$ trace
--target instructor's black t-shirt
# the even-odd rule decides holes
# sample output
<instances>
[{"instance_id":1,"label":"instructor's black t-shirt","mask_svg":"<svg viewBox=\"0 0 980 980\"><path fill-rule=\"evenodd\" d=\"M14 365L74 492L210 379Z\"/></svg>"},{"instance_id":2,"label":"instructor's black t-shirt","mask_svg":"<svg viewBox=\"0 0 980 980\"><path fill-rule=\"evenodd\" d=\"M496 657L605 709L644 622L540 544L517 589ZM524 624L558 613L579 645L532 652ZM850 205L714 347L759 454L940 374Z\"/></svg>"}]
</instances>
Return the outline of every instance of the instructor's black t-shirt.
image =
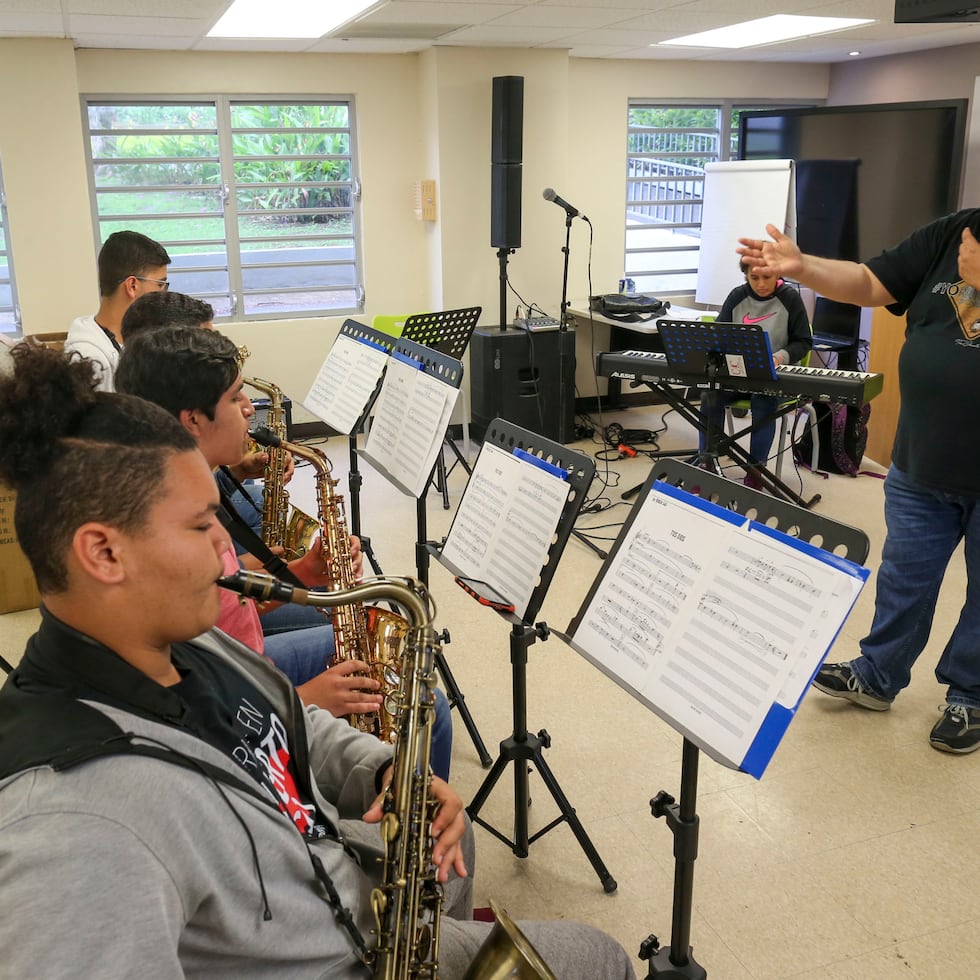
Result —
<instances>
[{"instance_id":1,"label":"instructor's black t-shirt","mask_svg":"<svg viewBox=\"0 0 980 980\"><path fill-rule=\"evenodd\" d=\"M980 495L980 429L977 424L980 405L980 292L961 279L958 270L958 256L963 228L968 226L980 238L980 208L949 215L917 230L902 243L865 263L898 302L887 309L898 315L907 312L908 329L899 360L901 407L893 454L894 464L917 482L930 487L956 493Z\"/></svg>"}]
</instances>

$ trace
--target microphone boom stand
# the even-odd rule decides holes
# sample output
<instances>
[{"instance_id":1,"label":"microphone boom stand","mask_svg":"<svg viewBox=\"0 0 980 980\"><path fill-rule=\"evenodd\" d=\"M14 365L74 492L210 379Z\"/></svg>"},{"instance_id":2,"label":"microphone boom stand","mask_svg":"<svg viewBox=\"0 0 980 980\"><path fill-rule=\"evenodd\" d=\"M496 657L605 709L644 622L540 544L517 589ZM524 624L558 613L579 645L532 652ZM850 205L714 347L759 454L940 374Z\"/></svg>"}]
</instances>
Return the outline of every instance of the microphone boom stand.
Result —
<instances>
[{"instance_id":1,"label":"microphone boom stand","mask_svg":"<svg viewBox=\"0 0 980 980\"><path fill-rule=\"evenodd\" d=\"M566 209L565 229L566 227L565 243L562 249L563 255L563 271L559 326L559 333L567 335L569 327L569 318L568 309L570 305L567 295L571 227L574 215ZM561 336L559 340L559 380L558 425L559 441L561 441L562 430L567 407L566 380L568 368L568 354L565 341L567 337ZM573 528L571 534L603 560L608 554L579 531ZM583 221L589 222L587 218L582 214Z\"/></svg>"}]
</instances>

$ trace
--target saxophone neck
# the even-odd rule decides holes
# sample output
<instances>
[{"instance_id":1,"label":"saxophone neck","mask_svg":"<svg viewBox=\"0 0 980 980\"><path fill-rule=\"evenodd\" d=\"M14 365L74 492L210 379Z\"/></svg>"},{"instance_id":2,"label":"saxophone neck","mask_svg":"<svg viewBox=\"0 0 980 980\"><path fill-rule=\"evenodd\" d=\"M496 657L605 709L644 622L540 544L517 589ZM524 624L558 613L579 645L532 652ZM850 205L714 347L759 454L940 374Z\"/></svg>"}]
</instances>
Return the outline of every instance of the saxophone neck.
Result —
<instances>
[{"instance_id":1,"label":"saxophone neck","mask_svg":"<svg viewBox=\"0 0 980 980\"><path fill-rule=\"evenodd\" d=\"M421 581L408 577L379 576L367 579L354 587L326 592L312 591L285 583L266 573L242 569L218 580L218 586L259 601L274 600L322 608L332 608L353 603L374 601L391 602L403 611L412 630L430 631L435 618L435 605L426 587Z\"/></svg>"},{"instance_id":2,"label":"saxophone neck","mask_svg":"<svg viewBox=\"0 0 980 980\"><path fill-rule=\"evenodd\" d=\"M283 392L278 386L271 382L259 378L245 377L243 383L260 391L268 397L272 403L273 407L278 409L281 405L283 400Z\"/></svg>"},{"instance_id":3,"label":"saxophone neck","mask_svg":"<svg viewBox=\"0 0 980 980\"><path fill-rule=\"evenodd\" d=\"M316 448L281 440L281 449L287 450L294 456L305 460L313 465L319 476L330 476L332 472L332 463L325 453ZM332 485L337 481L331 481Z\"/></svg>"}]
</instances>

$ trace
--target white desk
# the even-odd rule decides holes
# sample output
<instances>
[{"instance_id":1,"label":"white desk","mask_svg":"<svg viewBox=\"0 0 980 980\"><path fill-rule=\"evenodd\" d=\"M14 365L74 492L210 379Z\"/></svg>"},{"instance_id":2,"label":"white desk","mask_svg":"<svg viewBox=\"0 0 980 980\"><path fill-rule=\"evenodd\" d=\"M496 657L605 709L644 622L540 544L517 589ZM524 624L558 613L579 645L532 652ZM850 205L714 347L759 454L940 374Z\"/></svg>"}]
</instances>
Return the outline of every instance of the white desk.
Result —
<instances>
[{"instance_id":1,"label":"white desk","mask_svg":"<svg viewBox=\"0 0 980 980\"><path fill-rule=\"evenodd\" d=\"M710 311L672 305L662 317L640 322L626 322L605 316L589 309L588 300L573 300L567 310L574 319L576 327L576 388L580 397L594 397L597 393L604 396L608 390L609 379L596 377L594 372L595 354L601 351L631 349L635 347L642 350L660 349L659 342L652 339L658 332L658 321L663 319L699 320ZM614 349L610 342L613 329L629 331L637 335L635 343L624 342L620 333L619 342Z\"/></svg>"},{"instance_id":2,"label":"white desk","mask_svg":"<svg viewBox=\"0 0 980 980\"><path fill-rule=\"evenodd\" d=\"M708 311L672 305L663 316L644 321L632 322L609 317L594 311L590 310L587 302L577 304L573 302L568 311L570 315L574 317L583 328L591 323L619 327L643 334L656 334L658 320L663 319L700 320Z\"/></svg>"}]
</instances>

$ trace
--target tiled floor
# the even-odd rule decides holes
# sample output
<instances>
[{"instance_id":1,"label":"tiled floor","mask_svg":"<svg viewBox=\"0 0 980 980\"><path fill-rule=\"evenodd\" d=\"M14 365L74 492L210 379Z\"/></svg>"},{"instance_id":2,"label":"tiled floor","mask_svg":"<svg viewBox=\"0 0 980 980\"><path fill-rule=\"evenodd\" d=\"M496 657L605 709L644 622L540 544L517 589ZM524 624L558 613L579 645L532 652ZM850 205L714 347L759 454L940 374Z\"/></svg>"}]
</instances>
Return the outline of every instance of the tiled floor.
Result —
<instances>
[{"instance_id":1,"label":"tiled floor","mask_svg":"<svg viewBox=\"0 0 980 980\"><path fill-rule=\"evenodd\" d=\"M972 901L980 863L980 757L942 755L926 739L944 696L932 672L965 594L962 556L958 553L947 576L931 640L913 675L913 683L888 713L868 712L811 691L761 781L701 758L697 808L701 820L691 937L695 958L715 980L868 980L980 976L980 921ZM578 918L614 933L632 954L651 931L670 942L673 871L672 838L664 821L652 818L648 801L660 790L679 793L681 737L555 637L529 649L527 728L552 735L546 759L619 888L607 895L569 828L563 823L532 844L526 860L478 827L477 905L494 898L517 918ZM458 589L442 566L432 564L429 583L440 609L438 623L453 635L445 653L491 756L512 728L509 626ZM385 573L414 574L416 504L363 464L362 523ZM883 534L881 479L803 475L806 495L822 493L817 512L863 529L873 542L869 564L876 567ZM601 567L597 555L573 538L568 544L538 619L564 631ZM467 802L486 777L467 732L457 718L452 781ZM874 597L873 575L829 658L848 659L871 620ZM493 790L481 815L509 837L514 829L513 779L508 771ZM37 618L31 611L0 617L3 649L15 659ZM558 812L544 783L532 773L531 833L547 825ZM650 464L640 458L609 464L618 481L608 500L644 478ZM445 535L451 516L433 494L426 509L430 539ZM613 418L632 428L656 427L661 409L634 409ZM298 505L316 512L309 472L301 469L291 490ZM675 419L660 444L665 449L691 445L691 433ZM342 476L346 471L348 443L334 438L325 447ZM617 506L578 525L621 523L628 509ZM465 476L458 471L449 478L452 507L460 498ZM601 447L583 441L578 447L591 453Z\"/></svg>"}]
</instances>

